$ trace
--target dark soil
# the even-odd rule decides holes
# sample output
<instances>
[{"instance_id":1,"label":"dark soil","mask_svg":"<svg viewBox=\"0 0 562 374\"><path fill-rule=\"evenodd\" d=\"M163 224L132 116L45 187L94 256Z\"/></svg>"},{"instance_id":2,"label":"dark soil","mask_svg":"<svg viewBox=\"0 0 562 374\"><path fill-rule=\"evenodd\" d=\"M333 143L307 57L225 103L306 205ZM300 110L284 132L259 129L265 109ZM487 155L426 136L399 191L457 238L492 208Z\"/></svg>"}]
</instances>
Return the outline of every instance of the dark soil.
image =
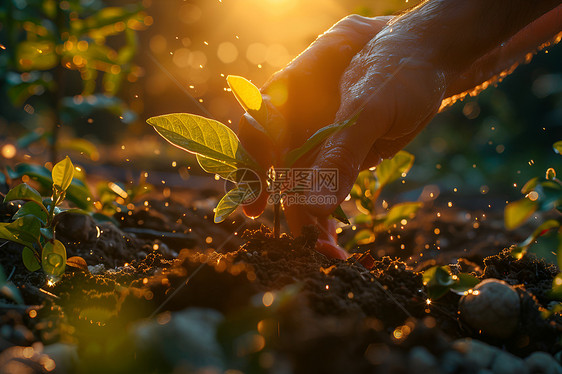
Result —
<instances>
[{"instance_id":1,"label":"dark soil","mask_svg":"<svg viewBox=\"0 0 562 374\"><path fill-rule=\"evenodd\" d=\"M547 295L558 268L530 257L515 260L505 248L522 239L519 235L507 234L494 216L476 220L482 214L446 209L438 218L433 207L424 208L407 226L381 234L373 245L361 248L347 261L329 259L313 250L318 235L312 227L301 237L294 239L284 235L277 239L266 229L239 217L220 225L213 225L210 210L187 208L177 202L156 200L139 206L132 212L114 216L121 228L109 223L100 224L85 216L68 215L62 218L56 235L67 244L68 256L82 256L89 266L89 271L69 267L60 281L49 287L40 272L28 273L21 263L21 248L10 243L3 246L0 255L2 264L24 296L26 306L11 305L5 299L1 310L0 364L15 360L28 366L40 359L19 356L13 348L40 342L45 345L60 342L76 347L80 360L69 367L71 372L198 372L206 367L212 373L233 369L232 373L273 372L316 373L411 372L410 356L415 347L422 347L441 362L447 359L454 341L466 337L476 338L520 357L542 350L553 355L560 351L561 316L557 313L545 320L540 314L551 301ZM497 278L515 286L521 298L521 316L517 332L507 340L498 340L481 334L464 323L457 313L459 296L452 292L428 305L420 271L436 264L452 264L455 271L471 272L480 278ZM139 343L140 322L165 326L177 312L202 309L208 317L217 311L221 319L211 336L221 352L221 365L211 371L207 355L202 354L186 363L188 352L174 357L174 352L192 341L167 339L164 346L148 348ZM448 372L472 372L469 364L458 362ZM13 207L3 205L0 209L5 222L14 212ZM188 334L183 332L178 339L187 339ZM148 340L159 341L156 335Z\"/></svg>"}]
</instances>

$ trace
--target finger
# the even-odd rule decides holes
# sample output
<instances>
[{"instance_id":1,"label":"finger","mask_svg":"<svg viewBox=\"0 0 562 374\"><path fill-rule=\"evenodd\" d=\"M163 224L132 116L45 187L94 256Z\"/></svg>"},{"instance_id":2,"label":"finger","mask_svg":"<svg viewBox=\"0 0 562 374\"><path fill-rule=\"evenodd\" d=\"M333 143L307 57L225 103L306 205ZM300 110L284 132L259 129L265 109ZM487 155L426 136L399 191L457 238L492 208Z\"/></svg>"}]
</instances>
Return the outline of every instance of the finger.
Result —
<instances>
[{"instance_id":1,"label":"finger","mask_svg":"<svg viewBox=\"0 0 562 374\"><path fill-rule=\"evenodd\" d=\"M299 146L319 128L332 122L339 105L339 82L341 76L355 54L361 50L368 41L374 37L392 17L385 17L370 18L358 16L350 16L339 22L321 36L285 68L274 75L264 86L262 92L269 97L272 103L277 106L286 118L288 129L283 143L289 148L294 148Z\"/></svg>"},{"instance_id":2,"label":"finger","mask_svg":"<svg viewBox=\"0 0 562 374\"><path fill-rule=\"evenodd\" d=\"M381 157L391 156L397 147L412 139L437 112L444 93L443 74L429 65L425 66L414 61L408 63L400 59L402 66L395 63L389 65L395 68L395 72L384 72L389 62L386 58L380 63L376 62L365 69L362 64L366 62L357 59L349 74L343 78L360 76L357 81L344 82L342 90L346 94L335 121L341 121L348 118L354 113L360 112L356 124L336 133L324 143L315 162L315 169L338 169L338 190L335 194L336 204L317 205L311 209L313 213L320 216L329 214L346 197L360 171L370 156L378 162ZM325 188L312 194L322 195L330 194ZM377 144L375 151L371 149Z\"/></svg>"},{"instance_id":3,"label":"finger","mask_svg":"<svg viewBox=\"0 0 562 374\"><path fill-rule=\"evenodd\" d=\"M348 258L348 253L342 248L338 245L337 241L336 226L336 222L329 216L318 217L318 226L320 229L319 237L316 246L316 250L321 253L331 258L336 258L344 260Z\"/></svg>"},{"instance_id":4,"label":"finger","mask_svg":"<svg viewBox=\"0 0 562 374\"><path fill-rule=\"evenodd\" d=\"M336 222L328 216L318 217L312 214L309 210L308 205L290 205L285 207L284 214L294 237L302 234L302 228L305 226L314 225L320 230L315 249L330 258L347 259L348 253L337 244Z\"/></svg>"}]
</instances>

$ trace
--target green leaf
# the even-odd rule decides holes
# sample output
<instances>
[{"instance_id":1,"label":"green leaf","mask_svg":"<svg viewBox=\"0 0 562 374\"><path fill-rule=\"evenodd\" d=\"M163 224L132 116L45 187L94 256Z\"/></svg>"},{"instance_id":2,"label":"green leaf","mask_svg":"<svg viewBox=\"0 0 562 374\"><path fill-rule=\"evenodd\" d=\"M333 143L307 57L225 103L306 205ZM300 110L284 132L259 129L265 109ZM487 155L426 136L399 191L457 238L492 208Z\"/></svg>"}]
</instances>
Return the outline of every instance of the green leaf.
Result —
<instances>
[{"instance_id":1,"label":"green leaf","mask_svg":"<svg viewBox=\"0 0 562 374\"><path fill-rule=\"evenodd\" d=\"M238 167L242 166L255 169L259 167L255 161L250 157L244 149L235 133L228 127L217 121L196 115L183 113L177 113L148 118L147 123L154 127L157 132L170 143L188 152L201 155L215 160L220 161L233 167Z\"/></svg>"},{"instance_id":2,"label":"green leaf","mask_svg":"<svg viewBox=\"0 0 562 374\"><path fill-rule=\"evenodd\" d=\"M520 226L536 211L538 203L527 198L523 199L510 203L505 207L504 214L504 219L505 225L508 230L514 229Z\"/></svg>"},{"instance_id":3,"label":"green leaf","mask_svg":"<svg viewBox=\"0 0 562 374\"><path fill-rule=\"evenodd\" d=\"M374 242L376 238L374 232L370 229L365 229L358 231L354 236L345 246L345 247L348 251L357 245L362 245L369 244Z\"/></svg>"},{"instance_id":4,"label":"green leaf","mask_svg":"<svg viewBox=\"0 0 562 374\"><path fill-rule=\"evenodd\" d=\"M34 251L28 247L25 247L22 252L22 259L25 266L29 271L33 272L38 270L42 267L41 266L36 256Z\"/></svg>"},{"instance_id":5,"label":"green leaf","mask_svg":"<svg viewBox=\"0 0 562 374\"><path fill-rule=\"evenodd\" d=\"M361 214L358 214L353 217L353 221L355 225L361 225L372 226L373 224L373 217L369 214L359 213Z\"/></svg>"},{"instance_id":6,"label":"green leaf","mask_svg":"<svg viewBox=\"0 0 562 374\"><path fill-rule=\"evenodd\" d=\"M377 180L377 189L380 189L401 177L410 170L414 162L415 157L411 154L405 151L399 151L392 159L384 160L375 168L375 176Z\"/></svg>"},{"instance_id":7,"label":"green leaf","mask_svg":"<svg viewBox=\"0 0 562 374\"><path fill-rule=\"evenodd\" d=\"M251 189L246 186L237 186L230 190L219 202L215 210L214 222L219 223L225 220L230 214L234 212L239 205L250 199L252 199L259 195L260 191L255 191Z\"/></svg>"},{"instance_id":8,"label":"green leaf","mask_svg":"<svg viewBox=\"0 0 562 374\"><path fill-rule=\"evenodd\" d=\"M427 287L428 295L430 299L437 299L445 295L451 288L455 283L451 275L449 266L435 266L430 268L423 272L423 284Z\"/></svg>"},{"instance_id":9,"label":"green leaf","mask_svg":"<svg viewBox=\"0 0 562 374\"><path fill-rule=\"evenodd\" d=\"M53 184L59 192L63 192L68 189L72 181L74 173L74 166L68 156L66 156L65 159L55 164L52 170L52 176Z\"/></svg>"},{"instance_id":10,"label":"green leaf","mask_svg":"<svg viewBox=\"0 0 562 374\"><path fill-rule=\"evenodd\" d=\"M557 221L552 219L542 223L539 227L537 227L534 231L526 240L519 244L518 248L519 247L524 249L523 254L526 250L536 239L545 234L549 231L555 228L559 228L561 224ZM520 256L516 258L520 258Z\"/></svg>"},{"instance_id":11,"label":"green leaf","mask_svg":"<svg viewBox=\"0 0 562 374\"><path fill-rule=\"evenodd\" d=\"M7 280L2 266L0 266L0 287L2 287L6 284Z\"/></svg>"},{"instance_id":12,"label":"green leaf","mask_svg":"<svg viewBox=\"0 0 562 374\"><path fill-rule=\"evenodd\" d=\"M537 177L534 177L525 183L521 190L521 193L526 194L527 194L534 190L537 185L540 181L541 180Z\"/></svg>"},{"instance_id":13,"label":"green leaf","mask_svg":"<svg viewBox=\"0 0 562 374\"><path fill-rule=\"evenodd\" d=\"M96 145L86 139L74 138L68 140L59 142L58 147L61 150L72 150L78 152L87 156L93 161L99 160L100 155Z\"/></svg>"},{"instance_id":14,"label":"green leaf","mask_svg":"<svg viewBox=\"0 0 562 374\"><path fill-rule=\"evenodd\" d=\"M547 180L542 182L535 187L535 191L538 193L538 197L537 201L539 206L538 209L542 211L547 211L552 209L558 206L562 203L562 186L557 182L553 180Z\"/></svg>"},{"instance_id":15,"label":"green leaf","mask_svg":"<svg viewBox=\"0 0 562 374\"><path fill-rule=\"evenodd\" d=\"M0 223L0 239L3 239L27 246L32 246L39 238L39 234L41 223L38 218L30 215L26 215L10 223Z\"/></svg>"},{"instance_id":16,"label":"green leaf","mask_svg":"<svg viewBox=\"0 0 562 374\"><path fill-rule=\"evenodd\" d=\"M553 146L554 151L558 154L562 154L562 141L558 141L554 143Z\"/></svg>"},{"instance_id":17,"label":"green leaf","mask_svg":"<svg viewBox=\"0 0 562 374\"><path fill-rule=\"evenodd\" d=\"M35 201L30 201L26 203L14 214L13 219L17 219L29 215L33 216L39 219L44 226L47 222L47 214L46 210L42 206L44 205L39 206Z\"/></svg>"},{"instance_id":18,"label":"green leaf","mask_svg":"<svg viewBox=\"0 0 562 374\"><path fill-rule=\"evenodd\" d=\"M55 276L59 276L64 272L66 264L66 249L64 244L57 240L46 242L42 254L42 259L41 264L43 269L47 275Z\"/></svg>"},{"instance_id":19,"label":"green leaf","mask_svg":"<svg viewBox=\"0 0 562 374\"><path fill-rule=\"evenodd\" d=\"M385 227L388 228L393 225L399 223L403 219L412 219L416 214L418 210L422 207L423 203L419 202L407 202L394 205L387 214L384 223Z\"/></svg>"},{"instance_id":20,"label":"green leaf","mask_svg":"<svg viewBox=\"0 0 562 374\"><path fill-rule=\"evenodd\" d=\"M478 278L470 274L466 273L458 273L456 282L451 288L454 292L461 295L465 292L474 287L481 281Z\"/></svg>"},{"instance_id":21,"label":"green leaf","mask_svg":"<svg viewBox=\"0 0 562 374\"><path fill-rule=\"evenodd\" d=\"M32 144L46 137L47 133L40 131L32 131L27 134L19 138L16 143L16 147L22 149L22 148L26 148Z\"/></svg>"},{"instance_id":22,"label":"green leaf","mask_svg":"<svg viewBox=\"0 0 562 374\"><path fill-rule=\"evenodd\" d=\"M220 176L224 179L236 182L236 173L238 169L237 167L209 158L199 154L197 154L196 157L199 164L203 170L209 173L216 174Z\"/></svg>"},{"instance_id":23,"label":"green leaf","mask_svg":"<svg viewBox=\"0 0 562 374\"><path fill-rule=\"evenodd\" d=\"M47 228L41 228L40 231L41 235L48 240L52 240L53 238L53 234L51 230Z\"/></svg>"},{"instance_id":24,"label":"green leaf","mask_svg":"<svg viewBox=\"0 0 562 374\"><path fill-rule=\"evenodd\" d=\"M532 253L539 258L541 258L546 262L552 264L561 264L562 262L557 255L562 249L562 235L558 231L550 230L544 234L537 238L536 242L532 243L529 247L527 251L528 253Z\"/></svg>"},{"instance_id":25,"label":"green leaf","mask_svg":"<svg viewBox=\"0 0 562 374\"><path fill-rule=\"evenodd\" d=\"M554 279L552 284L552 288L550 294L551 297L558 300L562 300L562 273L559 273Z\"/></svg>"},{"instance_id":26,"label":"green leaf","mask_svg":"<svg viewBox=\"0 0 562 374\"><path fill-rule=\"evenodd\" d=\"M58 56L55 52L55 43L49 40L43 40L39 41L22 41L17 45L16 56L16 60L20 69L24 71L37 70L50 70L58 64Z\"/></svg>"},{"instance_id":27,"label":"green leaf","mask_svg":"<svg viewBox=\"0 0 562 374\"><path fill-rule=\"evenodd\" d=\"M20 178L24 175L28 175L32 179L38 182L41 186L45 194L51 193L53 183L52 178L52 173L43 166L24 163L17 165L15 170L10 173L11 178ZM91 210L93 207L91 200L91 194L89 190L83 182L74 178L66 193L67 199L80 208L87 210Z\"/></svg>"},{"instance_id":28,"label":"green leaf","mask_svg":"<svg viewBox=\"0 0 562 374\"><path fill-rule=\"evenodd\" d=\"M38 191L31 187L25 183L21 183L9 191L4 200L4 202L15 200L21 200L32 201L42 206L43 206L42 202L42 198Z\"/></svg>"},{"instance_id":29,"label":"green leaf","mask_svg":"<svg viewBox=\"0 0 562 374\"><path fill-rule=\"evenodd\" d=\"M138 12L142 10L142 6L135 4L128 7L105 7L96 12L96 13L80 22L71 22L71 26L74 32L78 34L89 32L94 38L111 35L118 33L114 27L105 27L120 22L125 22L137 16Z\"/></svg>"},{"instance_id":30,"label":"green leaf","mask_svg":"<svg viewBox=\"0 0 562 374\"><path fill-rule=\"evenodd\" d=\"M341 205L337 205L339 206L332 212L332 217L345 224L349 226L350 222L346 214L342 208Z\"/></svg>"},{"instance_id":31,"label":"green leaf","mask_svg":"<svg viewBox=\"0 0 562 374\"><path fill-rule=\"evenodd\" d=\"M311 150L333 134L346 128L353 125L357 121L358 115L354 115L351 119L338 123L329 125L322 128L317 131L310 137L309 137L301 147L291 150L285 157L285 163L287 167L291 167L294 163Z\"/></svg>"},{"instance_id":32,"label":"green leaf","mask_svg":"<svg viewBox=\"0 0 562 374\"><path fill-rule=\"evenodd\" d=\"M267 130L267 108L264 103L261 93L257 87L248 80L242 77L233 75L229 75L227 78L227 82L233 93L240 104L255 120Z\"/></svg>"}]
</instances>

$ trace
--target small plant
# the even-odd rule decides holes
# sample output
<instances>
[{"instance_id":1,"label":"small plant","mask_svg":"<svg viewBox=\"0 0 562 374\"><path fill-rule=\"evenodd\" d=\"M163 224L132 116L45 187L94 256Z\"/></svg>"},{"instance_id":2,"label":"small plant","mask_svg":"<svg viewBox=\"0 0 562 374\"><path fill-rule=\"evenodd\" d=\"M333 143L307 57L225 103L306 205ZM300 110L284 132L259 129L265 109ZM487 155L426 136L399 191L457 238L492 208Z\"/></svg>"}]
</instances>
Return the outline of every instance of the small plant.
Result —
<instances>
[{"instance_id":1,"label":"small plant","mask_svg":"<svg viewBox=\"0 0 562 374\"><path fill-rule=\"evenodd\" d=\"M4 203L16 200L26 201L13 216L13 223L0 223L0 238L23 245L22 258L24 264L29 271L35 271L41 268L49 277L58 277L64 272L67 260L66 249L63 243L56 239L56 216L66 211L83 212L78 209L63 210L59 207L65 199L66 193L71 184L74 174L74 167L70 159L67 157L55 165L52 170L52 197L43 200L40 193L26 183L21 183L9 191L4 199Z\"/></svg>"},{"instance_id":2,"label":"small plant","mask_svg":"<svg viewBox=\"0 0 562 374\"><path fill-rule=\"evenodd\" d=\"M383 203L384 212L378 212L376 208L376 203L384 187L395 181L401 177L405 177L412 166L414 161L414 156L406 151L399 151L392 159L384 160L378 165L374 171L366 170L359 173L358 177L350 193L351 198L355 200L357 208L361 213L354 217L353 222L358 231L350 241L346 244L346 248L349 249L356 245L362 245L369 244L375 241L375 237L377 233L387 230L394 225L400 223L403 219L407 220L413 218L422 205L422 202L407 202L396 204L387 211L388 205Z\"/></svg>"},{"instance_id":3,"label":"small plant","mask_svg":"<svg viewBox=\"0 0 562 374\"><path fill-rule=\"evenodd\" d=\"M98 201L94 204L99 212L95 217L96 218L100 217L99 213L111 216L117 212L127 212L134 209L134 203L151 192L154 187L146 181L146 177L147 173L141 173L138 183L131 182L126 185L120 182L106 181L98 183L97 190Z\"/></svg>"},{"instance_id":4,"label":"small plant","mask_svg":"<svg viewBox=\"0 0 562 374\"><path fill-rule=\"evenodd\" d=\"M528 253L532 253L550 263L555 264L562 269L562 214L562 181L558 179L554 168L548 168L544 177L535 177L528 181L520 191L526 196L519 200L510 203L506 206L504 214L505 226L509 229L514 229L522 225L536 212L555 212L557 218L548 220L539 225L528 238L521 243L512 247L511 252L514 257L518 259ZM562 300L562 272L555 277L550 295L555 299ZM562 153L562 140L553 144L554 151L558 154ZM562 310L562 302L555 305L553 310Z\"/></svg>"},{"instance_id":5,"label":"small plant","mask_svg":"<svg viewBox=\"0 0 562 374\"><path fill-rule=\"evenodd\" d=\"M277 165L271 165L268 169L264 168L245 150L235 133L227 126L215 120L191 114L177 113L148 118L147 122L164 138L174 146L196 155L199 164L206 172L215 174L236 185L219 202L215 209L214 222L221 222L232 213L241 204L246 204L255 200L268 188L277 198L273 199L275 210L274 235L279 236L279 221L280 209L283 204L283 196L299 191L299 185L286 185L280 181L287 176L286 172L302 157L334 133L353 124L356 120L356 116L341 123L332 124L319 129L299 147L288 152ZM228 76L227 81L238 102L254 120L253 125L272 139L275 145L280 129L275 126L272 118L281 116L273 107L267 106L258 88L245 78L237 76ZM333 215L339 219L346 220L343 210L339 207ZM267 187L261 182L266 181Z\"/></svg>"},{"instance_id":6,"label":"small plant","mask_svg":"<svg viewBox=\"0 0 562 374\"><path fill-rule=\"evenodd\" d=\"M465 273L452 274L449 266L433 266L423 272L423 285L426 287L429 300L434 300L443 297L447 292L452 291L460 295L465 295L471 292L469 291L481 281L471 274Z\"/></svg>"}]
</instances>

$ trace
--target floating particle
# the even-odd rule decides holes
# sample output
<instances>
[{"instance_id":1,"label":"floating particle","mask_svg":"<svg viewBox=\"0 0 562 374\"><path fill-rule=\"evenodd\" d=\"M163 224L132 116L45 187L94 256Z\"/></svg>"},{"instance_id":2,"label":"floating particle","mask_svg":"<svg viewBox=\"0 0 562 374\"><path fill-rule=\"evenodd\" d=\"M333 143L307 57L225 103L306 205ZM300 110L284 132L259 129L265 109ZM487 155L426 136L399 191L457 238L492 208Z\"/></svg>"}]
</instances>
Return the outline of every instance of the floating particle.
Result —
<instances>
[{"instance_id":1,"label":"floating particle","mask_svg":"<svg viewBox=\"0 0 562 374\"><path fill-rule=\"evenodd\" d=\"M264 306L269 307L273 304L275 297L273 293L271 292L265 292L263 296L262 297L262 302Z\"/></svg>"}]
</instances>

